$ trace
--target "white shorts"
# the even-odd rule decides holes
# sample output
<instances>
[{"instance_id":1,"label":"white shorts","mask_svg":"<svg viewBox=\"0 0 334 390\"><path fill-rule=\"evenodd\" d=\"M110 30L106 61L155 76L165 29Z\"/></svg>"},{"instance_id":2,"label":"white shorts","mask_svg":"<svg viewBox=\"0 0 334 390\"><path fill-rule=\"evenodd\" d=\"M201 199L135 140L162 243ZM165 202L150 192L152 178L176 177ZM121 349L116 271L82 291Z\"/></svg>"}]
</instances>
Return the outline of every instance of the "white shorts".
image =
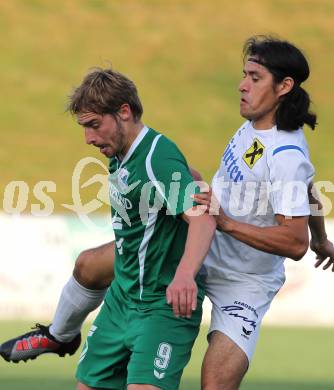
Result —
<instances>
[{"instance_id":1,"label":"white shorts","mask_svg":"<svg viewBox=\"0 0 334 390\"><path fill-rule=\"evenodd\" d=\"M277 287L277 279L270 288L267 283L262 283L257 276L231 272L227 280L226 274L219 273L216 269L212 269L205 267L205 282L206 294L212 303L211 322L209 333L217 330L223 333L238 345L246 353L249 363L253 355L259 334L259 330L263 317L269 308L274 297L284 282L282 279Z\"/></svg>"}]
</instances>

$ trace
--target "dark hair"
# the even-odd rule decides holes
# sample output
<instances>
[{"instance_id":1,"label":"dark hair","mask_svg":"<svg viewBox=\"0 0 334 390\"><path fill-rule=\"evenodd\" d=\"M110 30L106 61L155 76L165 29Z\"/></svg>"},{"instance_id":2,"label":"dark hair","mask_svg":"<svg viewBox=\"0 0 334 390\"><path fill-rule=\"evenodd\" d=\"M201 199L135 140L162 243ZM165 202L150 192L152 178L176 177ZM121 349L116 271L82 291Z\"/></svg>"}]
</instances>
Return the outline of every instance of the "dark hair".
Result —
<instances>
[{"instance_id":1,"label":"dark hair","mask_svg":"<svg viewBox=\"0 0 334 390\"><path fill-rule=\"evenodd\" d=\"M256 62L266 67L273 76L275 85L279 83L286 77L291 77L294 81L294 85L291 91L282 97L275 115L276 124L278 129L285 130L295 130L307 123L313 130L317 123L317 116L313 113L309 111L310 99L309 94L299 85L308 79L310 71L308 63L302 52L292 44L287 41L282 40L269 36L259 36L250 37L245 43L243 50L244 62L250 57Z\"/></svg>"},{"instance_id":2,"label":"dark hair","mask_svg":"<svg viewBox=\"0 0 334 390\"><path fill-rule=\"evenodd\" d=\"M107 114L116 115L122 104L129 104L135 121L140 119L143 112L143 108L139 98L135 84L125 76L111 69L106 69L96 68L89 72L85 77L81 85L74 89L73 93L69 96L69 104L67 110L73 114L77 114L81 112L94 112L100 114Z\"/></svg>"}]
</instances>

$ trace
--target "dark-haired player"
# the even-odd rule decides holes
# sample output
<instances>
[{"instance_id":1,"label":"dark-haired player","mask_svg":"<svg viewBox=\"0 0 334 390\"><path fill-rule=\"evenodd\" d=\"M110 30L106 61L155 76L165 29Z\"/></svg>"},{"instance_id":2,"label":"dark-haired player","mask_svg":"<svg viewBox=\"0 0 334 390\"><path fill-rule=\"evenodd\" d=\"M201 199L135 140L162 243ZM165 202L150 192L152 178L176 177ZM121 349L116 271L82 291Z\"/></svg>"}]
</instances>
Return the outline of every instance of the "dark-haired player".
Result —
<instances>
[{"instance_id":1,"label":"dark-haired player","mask_svg":"<svg viewBox=\"0 0 334 390\"><path fill-rule=\"evenodd\" d=\"M247 120L236 132L228 144L221 160L221 164L213 180L212 190L220 205L216 218L218 231L205 261L206 277L206 292L213 304L208 349L204 359L202 375L202 388L207 390L237 389L246 372L255 349L262 320L276 294L285 281L284 259L288 257L299 261L308 249L308 225L310 212L308 191L314 172L303 130L304 124L314 129L317 117L309 111L310 99L302 84L309 76L309 66L302 52L291 43L270 37L257 36L251 38L245 43L243 77L239 86L240 96L240 114ZM195 200L209 207L213 206L210 193L195 195Z\"/></svg>"}]
</instances>

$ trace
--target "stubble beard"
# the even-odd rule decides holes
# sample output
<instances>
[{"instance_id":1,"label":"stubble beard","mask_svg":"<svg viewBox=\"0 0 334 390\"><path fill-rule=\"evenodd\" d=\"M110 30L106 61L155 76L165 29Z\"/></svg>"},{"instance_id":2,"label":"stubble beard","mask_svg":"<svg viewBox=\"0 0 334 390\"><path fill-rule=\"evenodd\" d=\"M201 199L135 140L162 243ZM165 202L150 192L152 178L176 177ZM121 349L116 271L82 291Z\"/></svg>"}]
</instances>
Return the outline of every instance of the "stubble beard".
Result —
<instances>
[{"instance_id":1,"label":"stubble beard","mask_svg":"<svg viewBox=\"0 0 334 390\"><path fill-rule=\"evenodd\" d=\"M115 156L117 156L121 161L125 156L126 143L125 140L125 132L124 128L117 118L116 120L117 126L117 138L115 148Z\"/></svg>"}]
</instances>

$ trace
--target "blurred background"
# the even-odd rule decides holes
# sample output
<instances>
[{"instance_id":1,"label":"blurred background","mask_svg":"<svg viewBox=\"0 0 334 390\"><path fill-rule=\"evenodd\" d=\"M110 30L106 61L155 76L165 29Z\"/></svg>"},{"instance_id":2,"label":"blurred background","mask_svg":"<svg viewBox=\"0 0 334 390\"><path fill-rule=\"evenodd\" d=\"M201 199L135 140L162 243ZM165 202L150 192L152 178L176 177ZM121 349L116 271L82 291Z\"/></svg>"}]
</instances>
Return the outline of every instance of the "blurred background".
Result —
<instances>
[{"instance_id":1,"label":"blurred background","mask_svg":"<svg viewBox=\"0 0 334 390\"><path fill-rule=\"evenodd\" d=\"M332 127L334 76L334 2L330 0L241 0L237 3L225 0L146 0L138 1L68 0L0 0L0 74L1 100L0 193L2 199L0 217L1 251L0 260L0 342L27 331L34 321L50 321L62 286L69 277L77 254L83 249L111 240L113 232L105 227L109 220L109 211L101 190L105 158L85 144L83 131L65 110L68 96L73 87L79 84L88 69L94 66L113 67L126 75L136 83L144 106L144 122L167 135L179 145L190 164L201 172L205 180L210 181L218 165L226 143L240 125L238 84L242 76L242 45L248 37L255 34L272 34L290 40L303 49L311 65L311 76L304 86L310 93L319 124L315 131L305 128L316 173L315 181L319 183L327 206L329 235L334 239L331 204L334 200L334 172L331 164L334 137ZM313 255L309 253L301 263L287 262L287 284L276 299L266 320L255 357L241 389L334 389L334 380L331 351L334 347L334 333L333 276L329 271L313 270ZM0 387L8 390L45 388L66 390L74 388L74 373L77 357L62 359L51 356L45 356L33 362L17 365L0 362ZM184 375L181 390L199 389L200 365L206 346L206 323L205 321L191 361ZM70 206L77 203L72 194L75 186L80 190L82 211L89 211L89 220L82 219ZM87 157L91 158L75 183L71 180L78 161ZM45 181L49 182L41 195L41 187ZM209 318L208 308L205 319Z\"/></svg>"}]
</instances>

